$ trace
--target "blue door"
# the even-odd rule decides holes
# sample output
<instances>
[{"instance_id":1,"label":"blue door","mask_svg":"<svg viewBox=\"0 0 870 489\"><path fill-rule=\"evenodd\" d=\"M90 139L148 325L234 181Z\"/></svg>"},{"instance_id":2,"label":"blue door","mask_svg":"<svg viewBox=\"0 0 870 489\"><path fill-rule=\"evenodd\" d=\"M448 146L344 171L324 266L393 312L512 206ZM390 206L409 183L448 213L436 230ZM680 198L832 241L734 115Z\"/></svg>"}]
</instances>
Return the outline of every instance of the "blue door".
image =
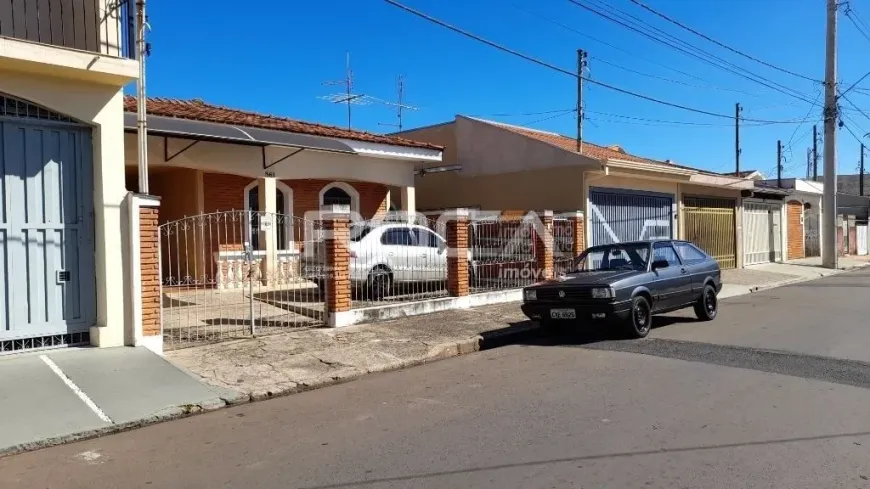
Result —
<instances>
[{"instance_id":1,"label":"blue door","mask_svg":"<svg viewBox=\"0 0 870 489\"><path fill-rule=\"evenodd\" d=\"M43 337L87 331L95 322L95 285L91 140L90 129L81 125L63 122L62 116L49 117L50 113L41 108L37 118L0 112L0 259L0 340Z\"/></svg>"},{"instance_id":2,"label":"blue door","mask_svg":"<svg viewBox=\"0 0 870 489\"><path fill-rule=\"evenodd\" d=\"M672 238L674 199L672 195L612 189L595 188L590 190L591 244L596 245L660 238Z\"/></svg>"}]
</instances>

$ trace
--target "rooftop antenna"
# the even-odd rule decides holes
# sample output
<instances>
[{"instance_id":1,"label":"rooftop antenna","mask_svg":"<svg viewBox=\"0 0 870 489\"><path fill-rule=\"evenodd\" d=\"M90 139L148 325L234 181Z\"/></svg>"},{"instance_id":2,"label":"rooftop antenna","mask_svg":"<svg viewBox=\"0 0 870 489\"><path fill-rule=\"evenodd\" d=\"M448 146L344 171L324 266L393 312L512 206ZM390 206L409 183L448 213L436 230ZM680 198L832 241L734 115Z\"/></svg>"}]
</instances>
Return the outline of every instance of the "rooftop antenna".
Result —
<instances>
[{"instance_id":1,"label":"rooftop antenna","mask_svg":"<svg viewBox=\"0 0 870 489\"><path fill-rule=\"evenodd\" d=\"M403 75L398 75L397 80L397 101L393 102L381 100L378 101L387 105L396 107L397 113L397 124L379 123L379 125L389 126L398 128L398 132L401 132L403 128L403 112L405 109L410 110L418 110L418 107L408 105L404 103L404 79Z\"/></svg>"},{"instance_id":2,"label":"rooftop antenna","mask_svg":"<svg viewBox=\"0 0 870 489\"><path fill-rule=\"evenodd\" d=\"M347 106L347 125L350 130L352 126L352 105L370 105L369 97L363 94L353 94L353 74L350 62L350 53L348 52L346 56L346 75L344 80L322 82L322 86L330 86L343 85L346 92L327 95L318 97L319 98L337 104L345 103Z\"/></svg>"}]
</instances>

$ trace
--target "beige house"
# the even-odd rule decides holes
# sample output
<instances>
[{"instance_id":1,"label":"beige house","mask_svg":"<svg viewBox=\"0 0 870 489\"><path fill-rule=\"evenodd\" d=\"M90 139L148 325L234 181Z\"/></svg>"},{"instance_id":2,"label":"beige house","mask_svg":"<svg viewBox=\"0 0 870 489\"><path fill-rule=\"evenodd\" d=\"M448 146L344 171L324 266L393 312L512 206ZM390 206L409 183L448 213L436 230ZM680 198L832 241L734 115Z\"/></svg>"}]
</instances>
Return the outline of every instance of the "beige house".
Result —
<instances>
[{"instance_id":1,"label":"beige house","mask_svg":"<svg viewBox=\"0 0 870 489\"><path fill-rule=\"evenodd\" d=\"M600 146L584 142L579 152L576 140L553 133L458 115L454 121L402 132L401 136L445 146L442 165L423 165L416 181L416 205L421 210L467 207L488 210L524 210L583 211L586 219L586 243L592 244L658 237L670 237L691 240L704 248L719 260L723 267L739 267L743 265L744 241L741 232L742 194L753 188L753 182L744 178L722 175L664 161L658 161L629 154L619 146Z\"/></svg>"},{"instance_id":2,"label":"beige house","mask_svg":"<svg viewBox=\"0 0 870 489\"><path fill-rule=\"evenodd\" d=\"M124 292L128 279L126 244L119 230L127 229L123 203L127 192L124 185L124 132L122 87L136 79L139 63L128 58L131 46L121 26L131 3L95 0L68 2L47 0L16 3L0 10L0 167L3 171L0 194L5 202L0 218L0 352L87 342L103 347L130 343L127 330L130 300Z\"/></svg>"}]
</instances>

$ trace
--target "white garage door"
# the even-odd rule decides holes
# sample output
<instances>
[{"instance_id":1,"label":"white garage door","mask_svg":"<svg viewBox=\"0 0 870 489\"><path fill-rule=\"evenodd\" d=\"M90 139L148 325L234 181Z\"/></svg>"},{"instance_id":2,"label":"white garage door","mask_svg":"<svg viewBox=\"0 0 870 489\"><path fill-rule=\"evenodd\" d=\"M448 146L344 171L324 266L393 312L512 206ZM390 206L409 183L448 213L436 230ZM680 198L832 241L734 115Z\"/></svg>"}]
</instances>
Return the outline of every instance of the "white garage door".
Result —
<instances>
[{"instance_id":1,"label":"white garage door","mask_svg":"<svg viewBox=\"0 0 870 489\"><path fill-rule=\"evenodd\" d=\"M773 204L750 202L744 202L743 211L744 246L744 264L748 265L773 262L782 260L781 204Z\"/></svg>"},{"instance_id":2,"label":"white garage door","mask_svg":"<svg viewBox=\"0 0 870 489\"><path fill-rule=\"evenodd\" d=\"M86 332L95 322L95 293L92 170L90 151L90 129L61 115L22 101L0 96L0 251L0 352L27 348L9 342L25 339L34 340L29 345L36 347L67 343L71 334Z\"/></svg>"}]
</instances>

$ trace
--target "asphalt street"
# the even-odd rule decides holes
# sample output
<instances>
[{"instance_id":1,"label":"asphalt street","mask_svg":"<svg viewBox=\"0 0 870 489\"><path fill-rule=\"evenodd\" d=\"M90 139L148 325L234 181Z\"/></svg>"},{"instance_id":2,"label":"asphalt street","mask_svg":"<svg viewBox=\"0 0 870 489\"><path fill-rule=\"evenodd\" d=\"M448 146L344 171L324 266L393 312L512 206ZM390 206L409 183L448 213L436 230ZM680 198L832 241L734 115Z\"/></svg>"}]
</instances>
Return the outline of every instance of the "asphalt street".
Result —
<instances>
[{"instance_id":1,"label":"asphalt street","mask_svg":"<svg viewBox=\"0 0 870 489\"><path fill-rule=\"evenodd\" d=\"M683 312L658 318L650 338L638 341L623 340L605 330L572 331L402 371L368 376L355 382L202 415L101 438L0 459L0 488L134 487L363 488L799 488L870 487L870 335L865 310L870 301L870 270L854 272L723 301L716 322L699 323Z\"/></svg>"}]
</instances>

